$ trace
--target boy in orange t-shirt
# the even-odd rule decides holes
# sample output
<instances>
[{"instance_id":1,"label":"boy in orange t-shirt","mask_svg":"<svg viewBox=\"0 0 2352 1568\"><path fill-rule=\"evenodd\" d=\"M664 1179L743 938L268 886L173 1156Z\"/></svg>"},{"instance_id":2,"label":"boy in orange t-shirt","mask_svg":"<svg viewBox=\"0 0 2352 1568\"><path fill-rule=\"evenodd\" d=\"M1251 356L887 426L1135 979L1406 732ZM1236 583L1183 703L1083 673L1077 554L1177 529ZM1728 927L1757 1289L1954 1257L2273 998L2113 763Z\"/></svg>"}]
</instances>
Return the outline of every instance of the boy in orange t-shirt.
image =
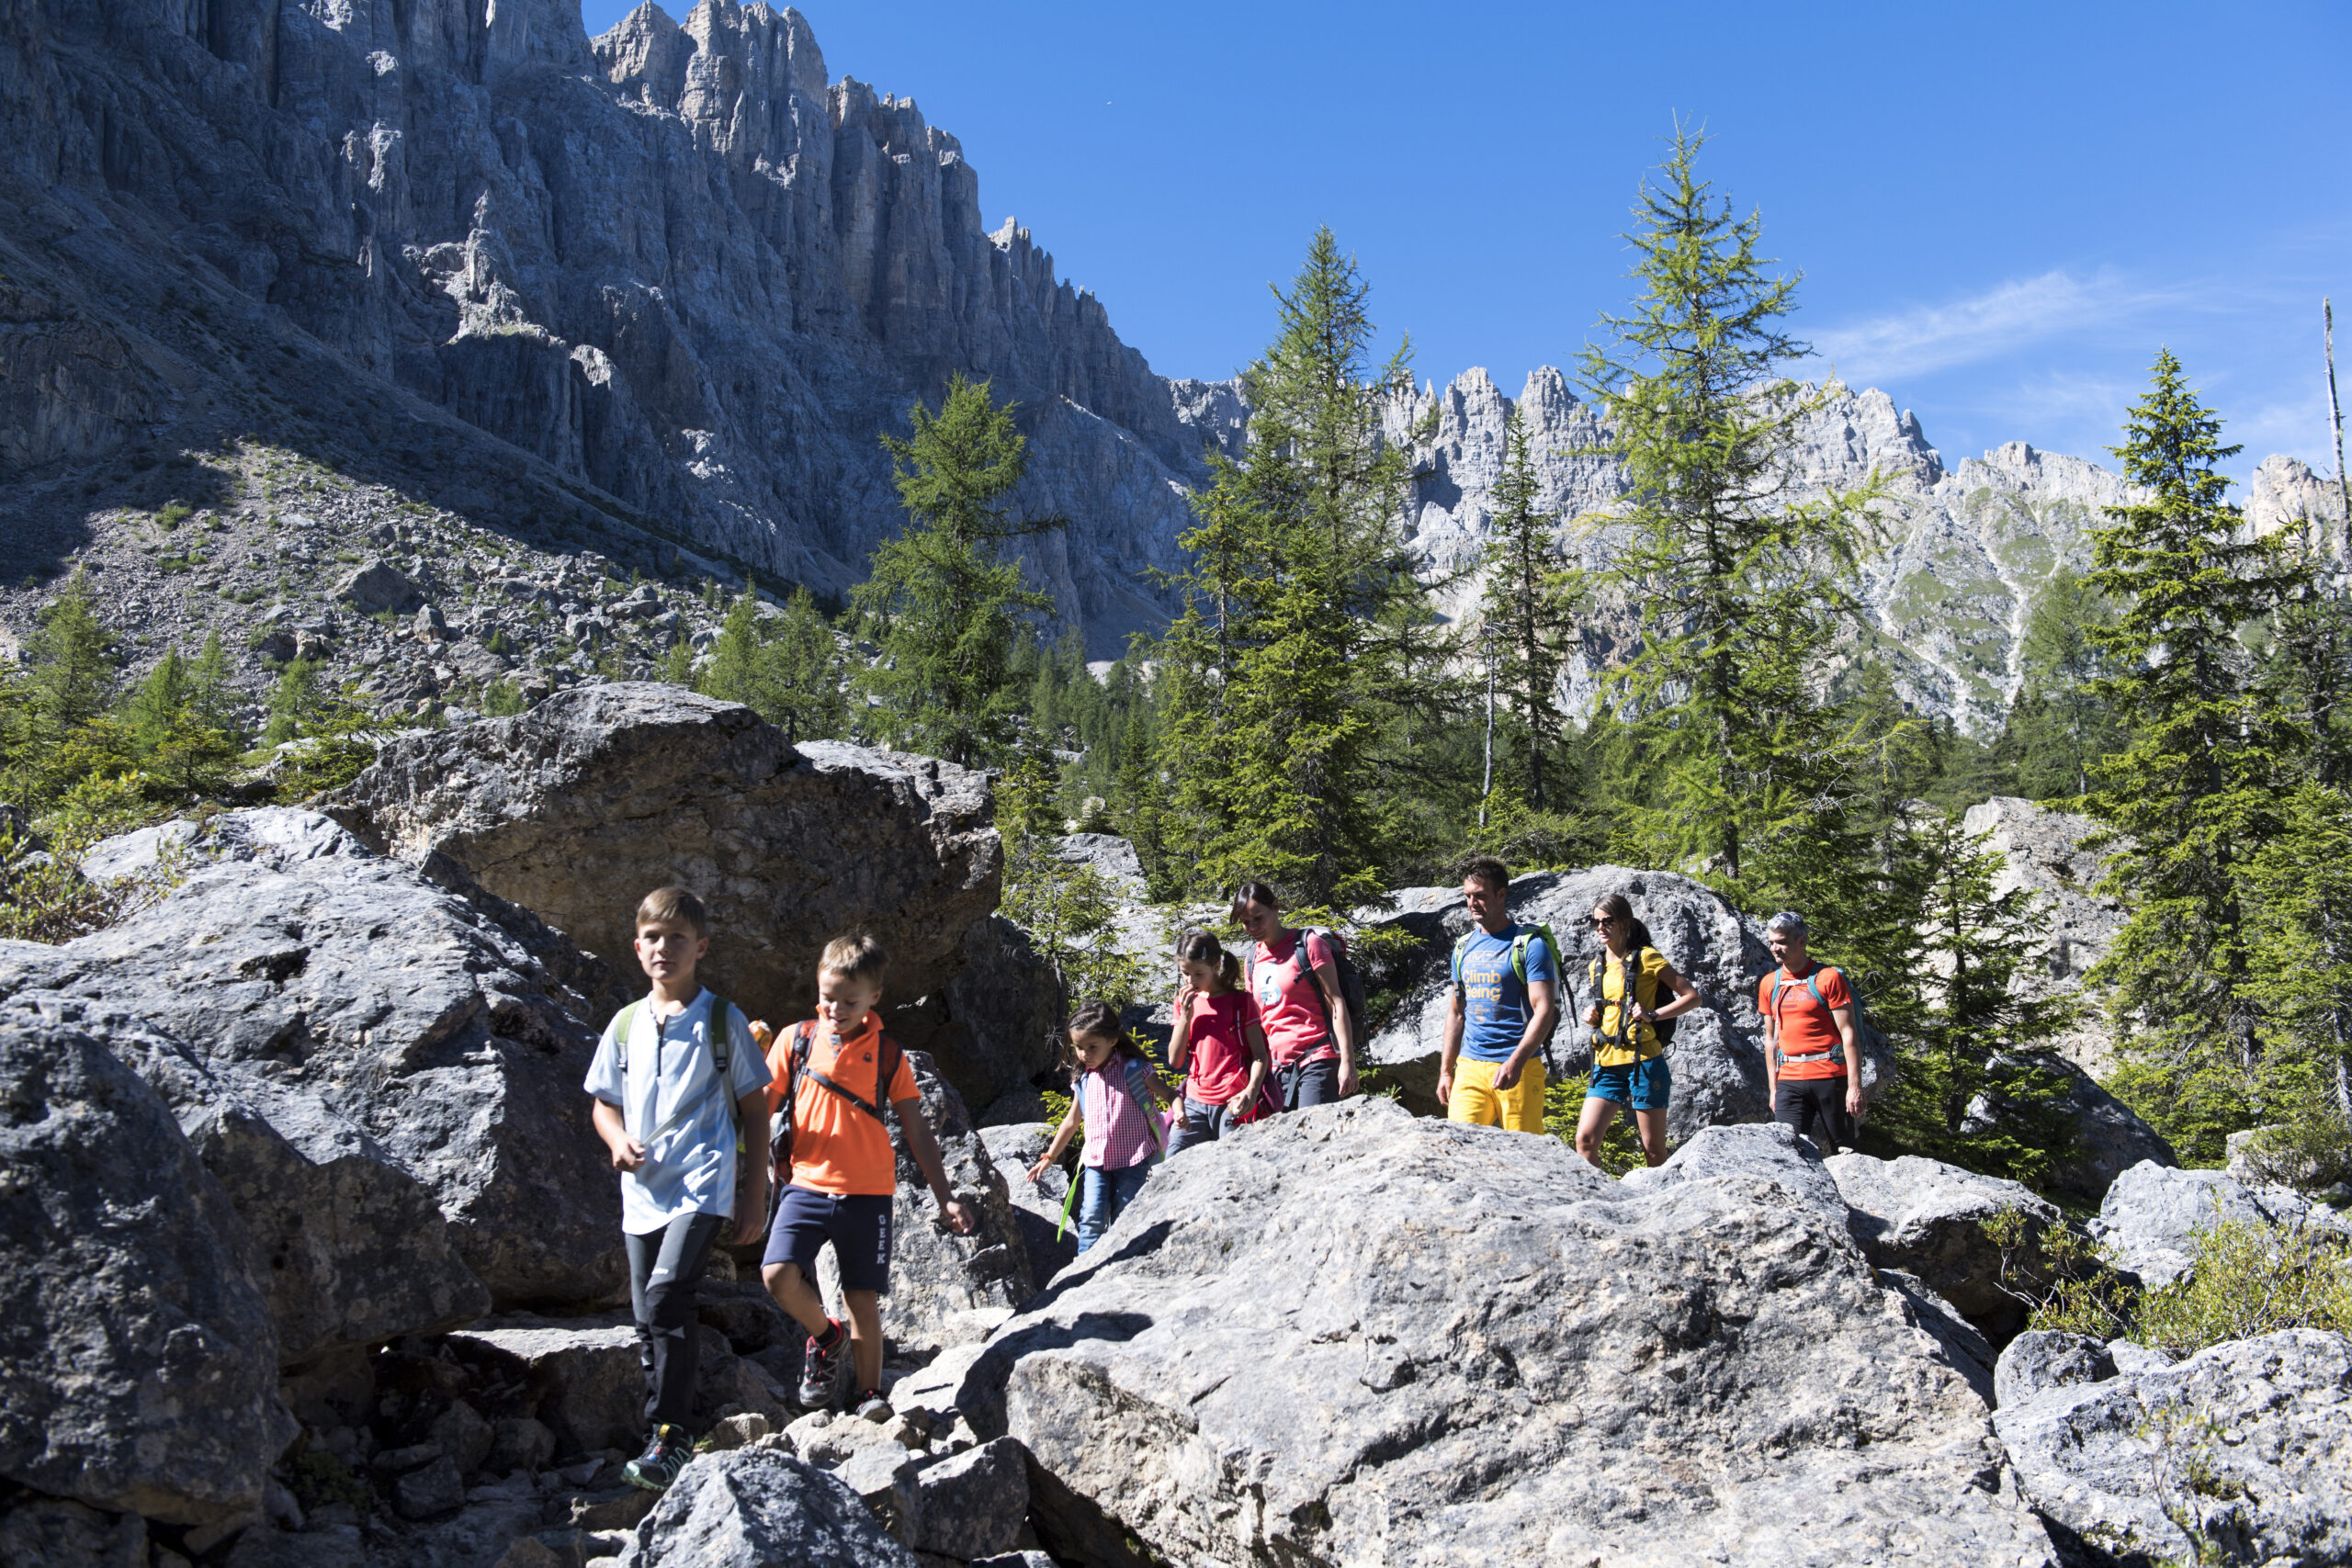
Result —
<instances>
[{"instance_id":1,"label":"boy in orange t-shirt","mask_svg":"<svg viewBox=\"0 0 2352 1568\"><path fill-rule=\"evenodd\" d=\"M806 1408L835 1408L852 1387L862 1392L861 1412L879 1412L883 1345L878 1298L888 1287L897 1160L882 1105L894 1106L908 1145L951 1228L968 1235L976 1223L969 1207L951 1196L939 1147L924 1115L914 1077L897 1044L883 1034L877 1011L888 957L874 937L861 933L835 938L820 957L819 1018L777 1036L769 1051L771 1117L790 1100L791 1156L763 1259L763 1279L778 1303L808 1332L798 1396ZM834 1246L849 1325L828 1317L815 1282L818 1254L828 1241ZM795 1074L794 1051L802 1029L810 1031L807 1064Z\"/></svg>"}]
</instances>

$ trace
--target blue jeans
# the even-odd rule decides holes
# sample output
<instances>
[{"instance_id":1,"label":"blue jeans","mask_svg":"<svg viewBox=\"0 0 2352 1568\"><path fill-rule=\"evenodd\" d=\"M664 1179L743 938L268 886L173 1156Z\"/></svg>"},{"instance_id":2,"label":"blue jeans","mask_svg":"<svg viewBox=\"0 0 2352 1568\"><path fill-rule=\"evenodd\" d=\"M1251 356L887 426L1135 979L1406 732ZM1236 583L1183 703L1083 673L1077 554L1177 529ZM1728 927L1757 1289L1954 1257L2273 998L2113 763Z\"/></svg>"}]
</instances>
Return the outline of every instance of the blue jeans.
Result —
<instances>
[{"instance_id":1,"label":"blue jeans","mask_svg":"<svg viewBox=\"0 0 2352 1568\"><path fill-rule=\"evenodd\" d=\"M1101 1237L1140 1190L1152 1168L1148 1163L1114 1171L1093 1167L1081 1167L1082 1182L1077 1235L1077 1251L1082 1255Z\"/></svg>"}]
</instances>

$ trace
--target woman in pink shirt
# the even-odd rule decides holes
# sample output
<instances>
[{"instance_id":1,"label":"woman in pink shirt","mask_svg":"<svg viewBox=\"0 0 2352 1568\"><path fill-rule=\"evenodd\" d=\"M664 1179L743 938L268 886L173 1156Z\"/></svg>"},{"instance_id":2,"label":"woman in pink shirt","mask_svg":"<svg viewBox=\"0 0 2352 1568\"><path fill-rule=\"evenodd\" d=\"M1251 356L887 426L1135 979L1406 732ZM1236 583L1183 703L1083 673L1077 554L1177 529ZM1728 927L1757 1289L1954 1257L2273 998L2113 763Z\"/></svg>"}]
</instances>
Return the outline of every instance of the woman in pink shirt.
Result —
<instances>
[{"instance_id":1,"label":"woman in pink shirt","mask_svg":"<svg viewBox=\"0 0 2352 1568\"><path fill-rule=\"evenodd\" d=\"M1355 1048L1335 962L1328 943L1317 933L1303 933L1282 924L1278 897L1264 883L1245 883L1234 899L1231 915L1255 944L1249 966L1250 989L1269 1046L1283 1107L1286 1111L1333 1101L1356 1093Z\"/></svg>"}]
</instances>

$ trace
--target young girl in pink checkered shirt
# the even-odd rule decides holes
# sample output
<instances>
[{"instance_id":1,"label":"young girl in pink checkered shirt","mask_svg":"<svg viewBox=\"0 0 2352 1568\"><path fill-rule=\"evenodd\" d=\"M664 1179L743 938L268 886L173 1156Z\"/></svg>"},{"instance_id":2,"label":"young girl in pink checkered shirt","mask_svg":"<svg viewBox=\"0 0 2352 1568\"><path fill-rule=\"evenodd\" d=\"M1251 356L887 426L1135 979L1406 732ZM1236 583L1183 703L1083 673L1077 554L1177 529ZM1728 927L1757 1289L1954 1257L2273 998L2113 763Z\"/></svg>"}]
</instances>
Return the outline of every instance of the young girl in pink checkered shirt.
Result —
<instances>
[{"instance_id":1,"label":"young girl in pink checkered shirt","mask_svg":"<svg viewBox=\"0 0 2352 1568\"><path fill-rule=\"evenodd\" d=\"M1081 1125L1084 1130L1077 1248L1081 1254L1090 1248L1139 1191L1152 1167L1162 1156L1165 1135L1159 1110L1170 1098L1140 1047L1124 1035L1115 1009L1096 1001L1082 1007L1070 1021L1066 1058L1073 1071L1071 1104L1044 1156L1029 1171L1034 1182L1057 1160Z\"/></svg>"}]
</instances>

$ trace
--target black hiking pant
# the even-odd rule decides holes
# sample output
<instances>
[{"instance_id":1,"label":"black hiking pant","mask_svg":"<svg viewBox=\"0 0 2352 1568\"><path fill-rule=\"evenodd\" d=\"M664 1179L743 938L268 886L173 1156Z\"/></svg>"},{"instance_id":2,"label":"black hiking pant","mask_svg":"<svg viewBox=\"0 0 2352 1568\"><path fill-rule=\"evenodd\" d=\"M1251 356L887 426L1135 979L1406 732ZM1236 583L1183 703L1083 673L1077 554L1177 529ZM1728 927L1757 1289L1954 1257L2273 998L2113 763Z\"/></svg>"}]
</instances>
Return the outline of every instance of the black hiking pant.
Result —
<instances>
[{"instance_id":1,"label":"black hiking pant","mask_svg":"<svg viewBox=\"0 0 2352 1568\"><path fill-rule=\"evenodd\" d=\"M663 1230L624 1236L630 1268L632 1307L647 1391L644 1410L649 1426L669 1423L687 1428L695 1408L699 1354L696 1289L718 1234L733 1223L721 1215L695 1213L675 1218Z\"/></svg>"},{"instance_id":2,"label":"black hiking pant","mask_svg":"<svg viewBox=\"0 0 2352 1568\"><path fill-rule=\"evenodd\" d=\"M1843 1074L1833 1078L1777 1079L1773 1109L1775 1121L1811 1139L1826 1156L1857 1146L1857 1129L1853 1119L1845 1109L1849 1078Z\"/></svg>"},{"instance_id":3,"label":"black hiking pant","mask_svg":"<svg viewBox=\"0 0 2352 1568\"><path fill-rule=\"evenodd\" d=\"M1340 1063L1335 1055L1314 1060L1299 1061L1277 1069L1276 1080L1284 1111L1295 1111L1310 1106L1337 1102L1340 1097L1338 1091Z\"/></svg>"}]
</instances>

